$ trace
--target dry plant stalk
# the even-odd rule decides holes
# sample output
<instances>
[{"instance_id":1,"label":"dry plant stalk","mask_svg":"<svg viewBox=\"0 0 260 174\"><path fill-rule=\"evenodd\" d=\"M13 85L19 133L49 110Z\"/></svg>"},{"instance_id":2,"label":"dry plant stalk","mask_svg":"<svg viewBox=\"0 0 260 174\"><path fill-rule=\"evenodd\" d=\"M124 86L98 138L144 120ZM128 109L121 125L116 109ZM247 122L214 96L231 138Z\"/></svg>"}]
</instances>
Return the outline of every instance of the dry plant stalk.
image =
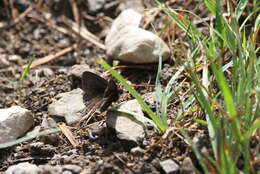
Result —
<instances>
[{"instance_id":1,"label":"dry plant stalk","mask_svg":"<svg viewBox=\"0 0 260 174\"><path fill-rule=\"evenodd\" d=\"M77 147L79 146L79 142L77 141L68 127L68 126L65 125L65 123L59 123L58 126L61 130L64 135L66 136L69 141L73 146L73 147Z\"/></svg>"},{"instance_id":2,"label":"dry plant stalk","mask_svg":"<svg viewBox=\"0 0 260 174\"><path fill-rule=\"evenodd\" d=\"M73 44L73 45L62 50L61 50L58 52L54 54L49 55L42 58L38 59L32 63L31 68L34 68L38 66L48 62L57 58L75 49L79 47L79 45L77 44Z\"/></svg>"}]
</instances>

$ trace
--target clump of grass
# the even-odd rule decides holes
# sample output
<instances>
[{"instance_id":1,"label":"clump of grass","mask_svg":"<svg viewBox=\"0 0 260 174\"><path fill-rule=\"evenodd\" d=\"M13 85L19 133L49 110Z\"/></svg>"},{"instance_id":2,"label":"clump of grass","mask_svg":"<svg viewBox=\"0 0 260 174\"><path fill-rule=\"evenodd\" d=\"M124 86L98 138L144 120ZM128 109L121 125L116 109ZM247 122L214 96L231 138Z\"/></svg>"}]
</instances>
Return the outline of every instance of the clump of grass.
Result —
<instances>
[{"instance_id":1,"label":"clump of grass","mask_svg":"<svg viewBox=\"0 0 260 174\"><path fill-rule=\"evenodd\" d=\"M161 73L162 65L162 57L159 57L159 63L156 80L155 95L156 95L155 99L156 103L156 113L154 113L151 109L144 101L140 95L133 87L129 85L127 81L116 71L103 60L98 58L97 62L110 72L113 77L123 84L123 85L128 91L138 102L144 110L152 120L153 121L152 125L154 125L159 131L163 133L167 130L168 126L168 114L167 109L168 105L173 98L175 97L180 86L178 86L174 91L172 88L173 85L179 77L179 76L184 70L186 65L181 66L178 71L174 74L164 89L163 88L160 82ZM142 116L126 111L119 111L125 113L130 114L136 117L142 117ZM145 118L141 118L142 120L147 121L147 119ZM149 124L150 123L152 122L148 120Z\"/></svg>"},{"instance_id":2,"label":"clump of grass","mask_svg":"<svg viewBox=\"0 0 260 174\"><path fill-rule=\"evenodd\" d=\"M30 68L34 60L36 59L35 56L32 56L29 61L26 65L26 66L21 75L19 79L18 85L19 83L19 85L23 83L24 79L25 80L29 73Z\"/></svg>"},{"instance_id":3,"label":"clump of grass","mask_svg":"<svg viewBox=\"0 0 260 174\"><path fill-rule=\"evenodd\" d=\"M23 71L20 77L18 82L15 83L18 89L20 96L23 94L22 91L22 87L21 87L24 81L27 77L29 74L30 68L34 60L36 59L35 56L32 56L29 61L26 65L26 66Z\"/></svg>"},{"instance_id":4,"label":"clump of grass","mask_svg":"<svg viewBox=\"0 0 260 174\"><path fill-rule=\"evenodd\" d=\"M146 111L149 116L153 121L155 124L157 129L162 132L165 132L168 126L162 119L163 118L158 117L144 101L141 97L139 93L130 85L128 83L119 73L110 66L103 60L102 59L98 59L97 62L107 70L109 71L114 78L120 82L139 103L144 110Z\"/></svg>"},{"instance_id":5,"label":"clump of grass","mask_svg":"<svg viewBox=\"0 0 260 174\"><path fill-rule=\"evenodd\" d=\"M155 85L155 92L156 98L155 96L156 104L156 113L159 118L160 116L160 118L164 124L168 126L168 109L167 111L168 105L176 95L177 94L180 87L182 87L179 85L175 85L177 86L176 89L173 89L172 87L173 85L179 77L179 76L184 70L186 65L181 66L177 72L173 75L167 84L167 85L163 90L163 88L160 82L161 73L162 65L162 60L160 56L159 61L159 63L156 80Z\"/></svg>"},{"instance_id":6,"label":"clump of grass","mask_svg":"<svg viewBox=\"0 0 260 174\"><path fill-rule=\"evenodd\" d=\"M166 7L158 1L157 2L163 9L168 16L182 29L187 32L190 39L190 49L191 54L187 57L188 66L187 70L194 86L193 93L198 104L205 113L209 135L213 152L212 156L204 155L189 141L205 173L224 173L229 174L242 172L247 173L254 173L254 157L250 155L250 140L254 132L260 128L260 124L259 120L260 114L260 67L259 50L256 46L256 36L260 27L259 16L256 20L251 34L246 35L246 29L245 22L239 25L240 17L249 2L246 0L240 0L237 7L232 8L230 19L224 18L220 0L204 0L205 4L211 13L215 17L214 28L209 26L210 36L203 36L196 27L192 23L172 9ZM197 60L202 56L204 57L203 62L204 66L202 74L196 72ZM247 16L252 18L260 10L259 6ZM237 165L239 160L243 161L242 167ZM185 137L189 140L187 134L183 132ZM258 4L255 0L252 4ZM215 90L208 90L213 88Z\"/></svg>"},{"instance_id":7,"label":"clump of grass","mask_svg":"<svg viewBox=\"0 0 260 174\"><path fill-rule=\"evenodd\" d=\"M98 63L111 73L113 77L123 84L123 85L129 92L139 103L143 109L147 112L148 115L152 120L154 124L153 124L159 131L163 133L167 130L168 126L168 114L167 109L168 105L172 99L176 96L179 86L174 90L172 88L173 84L175 83L179 76L184 70L185 69L185 65L179 68L179 69L172 77L165 88L164 90L161 85L160 81L162 65L162 59L163 58L159 57L159 63L156 80L155 96L156 104L156 113L154 113L144 101L141 97L139 93L131 86L128 83L122 76L104 61L101 59L97 59ZM119 112L124 112L130 114L131 114L137 117L141 117L140 115L136 115L136 114L125 111L121 111ZM147 121L150 122L151 124L151 121Z\"/></svg>"}]
</instances>

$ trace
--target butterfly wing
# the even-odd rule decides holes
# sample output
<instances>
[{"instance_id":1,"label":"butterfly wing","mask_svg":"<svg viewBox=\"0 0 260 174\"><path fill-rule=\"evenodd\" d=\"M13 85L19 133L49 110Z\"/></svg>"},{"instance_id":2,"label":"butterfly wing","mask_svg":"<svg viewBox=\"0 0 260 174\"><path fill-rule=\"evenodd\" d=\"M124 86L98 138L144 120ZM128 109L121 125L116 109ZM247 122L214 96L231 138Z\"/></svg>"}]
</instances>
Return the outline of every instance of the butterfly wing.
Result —
<instances>
[{"instance_id":1,"label":"butterfly wing","mask_svg":"<svg viewBox=\"0 0 260 174\"><path fill-rule=\"evenodd\" d=\"M118 91L116 83L112 80L109 80L107 87L104 92L103 99L104 100L102 105L100 109L102 111L106 110L112 102L117 100L118 98Z\"/></svg>"},{"instance_id":2,"label":"butterfly wing","mask_svg":"<svg viewBox=\"0 0 260 174\"><path fill-rule=\"evenodd\" d=\"M83 99L85 104L88 108L92 108L95 104L101 100L102 100L105 90L108 84L108 82L104 79L96 74L88 71L85 71L82 76L82 88L84 92L84 94Z\"/></svg>"}]
</instances>

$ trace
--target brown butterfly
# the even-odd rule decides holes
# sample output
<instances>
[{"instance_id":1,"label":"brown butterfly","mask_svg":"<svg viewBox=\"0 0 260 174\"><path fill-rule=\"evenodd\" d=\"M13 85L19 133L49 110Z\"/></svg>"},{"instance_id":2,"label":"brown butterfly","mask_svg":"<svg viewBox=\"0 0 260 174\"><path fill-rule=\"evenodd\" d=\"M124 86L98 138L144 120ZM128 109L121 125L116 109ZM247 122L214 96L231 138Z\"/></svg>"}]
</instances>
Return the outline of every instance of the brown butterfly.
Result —
<instances>
[{"instance_id":1,"label":"brown butterfly","mask_svg":"<svg viewBox=\"0 0 260 174\"><path fill-rule=\"evenodd\" d=\"M93 106L97 105L101 112L105 110L109 107L112 102L117 100L118 98L118 93L117 86L113 80L112 79L108 81L96 74L88 71L85 71L82 76L82 88L84 92L84 96L83 98L84 102L88 109L89 108L93 108Z\"/></svg>"},{"instance_id":2,"label":"brown butterfly","mask_svg":"<svg viewBox=\"0 0 260 174\"><path fill-rule=\"evenodd\" d=\"M90 110L87 117L91 115L98 109L102 112L106 110L111 104L112 102L117 100L118 98L118 91L117 86L113 80L112 79L108 81L96 74L88 71L85 71L82 75L82 88L84 92L83 100L88 110Z\"/></svg>"}]
</instances>

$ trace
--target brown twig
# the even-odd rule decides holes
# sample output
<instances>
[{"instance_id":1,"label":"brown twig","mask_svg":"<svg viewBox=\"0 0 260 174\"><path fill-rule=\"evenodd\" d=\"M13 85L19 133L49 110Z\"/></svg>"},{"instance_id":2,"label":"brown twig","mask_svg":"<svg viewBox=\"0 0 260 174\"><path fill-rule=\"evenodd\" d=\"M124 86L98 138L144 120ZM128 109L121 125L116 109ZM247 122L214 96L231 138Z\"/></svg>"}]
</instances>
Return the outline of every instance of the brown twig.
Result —
<instances>
[{"instance_id":1,"label":"brown twig","mask_svg":"<svg viewBox=\"0 0 260 174\"><path fill-rule=\"evenodd\" d=\"M66 136L69 141L73 146L74 147L80 146L79 145L79 143L75 138L72 133L69 129L65 124L66 123L62 123L58 124L58 125L64 135Z\"/></svg>"},{"instance_id":2,"label":"brown twig","mask_svg":"<svg viewBox=\"0 0 260 174\"><path fill-rule=\"evenodd\" d=\"M114 152L113 151L113 155L124 165L126 166L124 167L126 167L133 173L137 173L129 166L128 165L121 157Z\"/></svg>"},{"instance_id":3,"label":"brown twig","mask_svg":"<svg viewBox=\"0 0 260 174\"><path fill-rule=\"evenodd\" d=\"M59 57L79 47L79 45L77 44L73 44L73 45L62 50L61 50L58 52L54 54L49 55L42 58L38 59L32 63L31 67L29 68L34 68L38 66L46 63ZM23 67L25 67L24 65Z\"/></svg>"},{"instance_id":4,"label":"brown twig","mask_svg":"<svg viewBox=\"0 0 260 174\"><path fill-rule=\"evenodd\" d=\"M153 22L155 18L162 10L162 8L155 8L153 9L152 9L147 12L146 12L145 16L146 14L145 22L143 26L144 29L148 29L146 28Z\"/></svg>"},{"instance_id":5,"label":"brown twig","mask_svg":"<svg viewBox=\"0 0 260 174\"><path fill-rule=\"evenodd\" d=\"M15 18L13 22L11 24L7 24L0 26L0 29L3 29L11 27L17 24L18 23L30 13L34 8L30 6L30 7L27 8L19 17Z\"/></svg>"},{"instance_id":6,"label":"brown twig","mask_svg":"<svg viewBox=\"0 0 260 174\"><path fill-rule=\"evenodd\" d=\"M99 40L95 35L88 31L86 27L83 25L80 26L76 23L68 19L63 20L66 21L67 24L65 24L69 27L71 27L70 29L75 33L84 39L89 41L100 48L104 50L105 50L105 45L99 42Z\"/></svg>"},{"instance_id":7,"label":"brown twig","mask_svg":"<svg viewBox=\"0 0 260 174\"><path fill-rule=\"evenodd\" d=\"M34 16L29 16L32 18L38 20L44 24L47 24L48 27L51 27L56 30L62 33L67 34L73 37L79 37L82 39L83 39L87 40L101 49L105 50L105 45L99 42L99 40L95 35L91 33L85 28L83 24L80 26L76 23L67 18L65 18L65 16L63 21L65 21L68 28L62 27L57 25L55 20L50 19L52 18L47 18L46 15L43 14L44 19L37 18Z\"/></svg>"},{"instance_id":8,"label":"brown twig","mask_svg":"<svg viewBox=\"0 0 260 174\"><path fill-rule=\"evenodd\" d=\"M157 69L157 65L155 66L140 65L118 65L120 66L116 66L112 69L143 69L150 70Z\"/></svg>"},{"instance_id":9,"label":"brown twig","mask_svg":"<svg viewBox=\"0 0 260 174\"><path fill-rule=\"evenodd\" d=\"M19 67L7 67L9 68L1 69L0 68L0 73L9 72L16 71L14 70L19 69ZM20 68L20 69L21 69L22 68Z\"/></svg>"},{"instance_id":10,"label":"brown twig","mask_svg":"<svg viewBox=\"0 0 260 174\"><path fill-rule=\"evenodd\" d=\"M74 18L77 24L80 26L80 17L79 12L76 1L72 0L69 0L69 1L71 5Z\"/></svg>"}]
</instances>

